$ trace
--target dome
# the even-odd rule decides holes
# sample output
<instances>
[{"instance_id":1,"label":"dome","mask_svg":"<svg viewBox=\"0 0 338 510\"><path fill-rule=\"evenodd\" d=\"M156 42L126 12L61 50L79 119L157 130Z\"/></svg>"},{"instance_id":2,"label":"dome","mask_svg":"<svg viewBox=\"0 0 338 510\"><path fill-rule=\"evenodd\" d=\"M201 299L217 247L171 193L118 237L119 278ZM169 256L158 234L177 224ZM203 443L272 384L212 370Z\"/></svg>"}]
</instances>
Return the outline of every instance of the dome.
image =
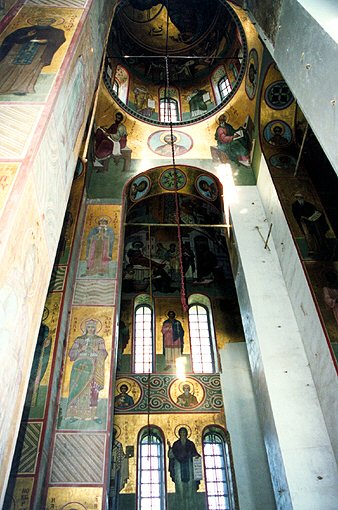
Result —
<instances>
[{"instance_id":1,"label":"dome","mask_svg":"<svg viewBox=\"0 0 338 510\"><path fill-rule=\"evenodd\" d=\"M244 74L246 58L246 45L244 31L238 18L233 9L223 0L192 0L185 2L178 0L171 0L167 10L166 3L155 0L125 0L119 4L111 29L108 45L104 79L107 88L120 107L132 115L154 125L166 125L172 123L176 125L190 124L208 117L223 107L236 93Z\"/></svg>"}]
</instances>

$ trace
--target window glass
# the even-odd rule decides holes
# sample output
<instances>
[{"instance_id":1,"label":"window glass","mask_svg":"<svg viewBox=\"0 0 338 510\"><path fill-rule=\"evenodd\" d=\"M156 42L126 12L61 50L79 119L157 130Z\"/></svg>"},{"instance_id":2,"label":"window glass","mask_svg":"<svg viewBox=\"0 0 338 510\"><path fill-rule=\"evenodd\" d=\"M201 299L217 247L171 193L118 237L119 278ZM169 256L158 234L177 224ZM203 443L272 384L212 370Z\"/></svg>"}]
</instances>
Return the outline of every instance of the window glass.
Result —
<instances>
[{"instance_id":1,"label":"window glass","mask_svg":"<svg viewBox=\"0 0 338 510\"><path fill-rule=\"evenodd\" d=\"M192 305L189 309L189 325L190 331L191 353L193 373L211 373L215 371L212 349L210 328L208 312L204 306L198 305Z\"/></svg>"},{"instance_id":2,"label":"window glass","mask_svg":"<svg viewBox=\"0 0 338 510\"><path fill-rule=\"evenodd\" d=\"M164 122L177 122L180 120L179 117L178 104L176 100L174 99L170 99L166 98L160 100L160 120Z\"/></svg>"},{"instance_id":3,"label":"window glass","mask_svg":"<svg viewBox=\"0 0 338 510\"><path fill-rule=\"evenodd\" d=\"M153 340L152 317L152 309L148 306L143 305L136 308L135 314L134 335L134 371L137 373L151 373L153 368Z\"/></svg>"},{"instance_id":4,"label":"window glass","mask_svg":"<svg viewBox=\"0 0 338 510\"><path fill-rule=\"evenodd\" d=\"M164 451L162 439L157 432L151 430L144 433L140 441L138 463L138 510L164 510L165 506L164 464Z\"/></svg>"},{"instance_id":5,"label":"window glass","mask_svg":"<svg viewBox=\"0 0 338 510\"><path fill-rule=\"evenodd\" d=\"M221 97L222 100L226 98L229 93L231 92L232 88L229 80L227 76L224 76L219 80L218 85L219 90Z\"/></svg>"},{"instance_id":6,"label":"window glass","mask_svg":"<svg viewBox=\"0 0 338 510\"><path fill-rule=\"evenodd\" d=\"M203 440L203 448L206 484L207 500L207 506L208 510L233 510L235 507L233 486L230 461L229 448L221 432L208 430L205 434Z\"/></svg>"}]
</instances>

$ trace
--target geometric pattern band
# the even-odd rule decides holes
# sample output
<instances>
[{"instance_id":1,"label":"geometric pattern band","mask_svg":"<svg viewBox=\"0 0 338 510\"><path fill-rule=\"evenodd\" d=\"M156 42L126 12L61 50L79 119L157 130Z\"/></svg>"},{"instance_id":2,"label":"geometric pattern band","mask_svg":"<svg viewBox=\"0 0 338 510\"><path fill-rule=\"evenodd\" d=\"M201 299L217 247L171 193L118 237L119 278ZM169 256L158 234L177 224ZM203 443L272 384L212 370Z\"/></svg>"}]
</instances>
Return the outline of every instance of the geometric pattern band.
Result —
<instances>
[{"instance_id":1,"label":"geometric pattern band","mask_svg":"<svg viewBox=\"0 0 338 510\"><path fill-rule=\"evenodd\" d=\"M12 472L16 472L16 474L34 474L36 466L37 457L39 446L40 435L42 427L42 422L30 422L28 423L23 423L20 428L17 443L17 447L12 468Z\"/></svg>"},{"instance_id":2,"label":"geometric pattern band","mask_svg":"<svg viewBox=\"0 0 338 510\"><path fill-rule=\"evenodd\" d=\"M105 434L89 433L56 433L50 481L53 484L57 483L82 484L103 483L103 479L105 454Z\"/></svg>"}]
</instances>

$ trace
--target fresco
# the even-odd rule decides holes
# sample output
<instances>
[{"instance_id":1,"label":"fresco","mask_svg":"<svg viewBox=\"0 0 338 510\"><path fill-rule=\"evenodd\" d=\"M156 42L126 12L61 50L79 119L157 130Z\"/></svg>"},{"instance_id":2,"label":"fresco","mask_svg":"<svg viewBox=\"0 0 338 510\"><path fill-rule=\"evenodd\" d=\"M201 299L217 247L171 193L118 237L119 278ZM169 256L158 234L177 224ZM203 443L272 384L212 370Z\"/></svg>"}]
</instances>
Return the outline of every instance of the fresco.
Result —
<instances>
[{"instance_id":1,"label":"fresco","mask_svg":"<svg viewBox=\"0 0 338 510\"><path fill-rule=\"evenodd\" d=\"M128 170L128 163L130 163L130 149L127 148L127 137L128 135L126 127L123 121L124 117L121 112L116 111L114 121L108 128L98 127L95 133L94 151L95 157L94 167L95 165L98 173L104 172L108 172L111 158L115 164L118 165L119 161L123 159L123 171Z\"/></svg>"},{"instance_id":2,"label":"fresco","mask_svg":"<svg viewBox=\"0 0 338 510\"><path fill-rule=\"evenodd\" d=\"M225 429L225 421L223 412L217 412L213 414L197 413L191 413L187 408L183 414L171 414L161 413L155 414L133 414L132 421L130 414L120 414L115 417L114 427L116 431L115 436L118 443L115 447L119 447L119 450L124 456L126 466L118 466L122 470L124 480L122 486L118 491L118 497L119 505L123 508L134 508L136 491L137 455L138 448L137 441L138 433L145 427L147 427L148 419L152 426L158 427L163 436L165 448L165 458L168 458L169 442L171 447L179 438L179 429L184 426L187 430L189 440L193 441L198 452L202 454L202 439L201 432L206 426L215 425ZM168 470L166 480L168 508L171 510L175 508L183 508L175 506L175 483L171 478L169 472L169 463L166 461L166 470ZM205 482L202 478L197 492L195 508L200 510L205 509ZM114 472L115 468L113 463L111 470Z\"/></svg>"},{"instance_id":3,"label":"fresco","mask_svg":"<svg viewBox=\"0 0 338 510\"><path fill-rule=\"evenodd\" d=\"M116 274L118 244L120 225L120 206L98 206L92 205L87 208L80 258L77 276L80 279L106 279L115 278Z\"/></svg>"},{"instance_id":4,"label":"fresco","mask_svg":"<svg viewBox=\"0 0 338 510\"><path fill-rule=\"evenodd\" d=\"M181 189L193 190L195 196L179 194L176 201L175 194L170 191L164 193L162 184L163 166L139 176L130 183L129 192L133 190L134 182L139 179L138 184L145 183L146 195L135 201L130 196L125 228L122 285L122 296L118 353L118 373L131 373L134 361L133 344L133 322L130 311L144 302L154 307L156 319L155 330L156 339L155 366L156 373L176 373L176 360L182 357L187 373L191 372L190 343L189 328L186 313L182 311L181 292L183 275L186 296L198 295L212 297L214 305L214 321L218 331L217 341L223 346L225 342L242 340L243 336L240 316L223 229L210 227L223 222L220 208L218 184L215 177L192 168L186 175L182 166L178 170L184 174ZM182 246L182 251L180 255L176 218L176 208L178 203L181 224L180 231ZM153 305L145 298L150 295ZM171 187L171 181L165 184ZM130 393L125 387L125 393Z\"/></svg>"},{"instance_id":5,"label":"fresco","mask_svg":"<svg viewBox=\"0 0 338 510\"><path fill-rule=\"evenodd\" d=\"M114 403L115 411L119 411L123 412L128 409L129 410L138 404L142 394L142 390L138 382L132 379L128 378L120 378L115 385L115 392Z\"/></svg>"},{"instance_id":6,"label":"fresco","mask_svg":"<svg viewBox=\"0 0 338 510\"><path fill-rule=\"evenodd\" d=\"M238 165L242 165L246 167L250 167L250 156L251 142L248 131L246 126L241 126L234 128L232 124L229 123L229 115L223 112L218 119L218 126L215 133L215 139L217 143L217 149L212 148L211 153L214 161L219 161L222 163L234 163Z\"/></svg>"},{"instance_id":7,"label":"fresco","mask_svg":"<svg viewBox=\"0 0 338 510\"><path fill-rule=\"evenodd\" d=\"M247 71L245 81L245 89L247 94L250 99L254 99L257 90L259 73L258 54L255 48L251 49L249 54Z\"/></svg>"},{"instance_id":8,"label":"fresco","mask_svg":"<svg viewBox=\"0 0 338 510\"><path fill-rule=\"evenodd\" d=\"M149 178L145 175L140 175L133 180L130 188L129 197L131 201L136 202L140 200L146 196L149 192L151 186L151 182Z\"/></svg>"},{"instance_id":9,"label":"fresco","mask_svg":"<svg viewBox=\"0 0 338 510\"><path fill-rule=\"evenodd\" d=\"M19 169L20 165L13 163L1 163L0 166L0 210L2 209L6 201L7 196L10 192L11 186L14 180L15 176Z\"/></svg>"},{"instance_id":10,"label":"fresco","mask_svg":"<svg viewBox=\"0 0 338 510\"><path fill-rule=\"evenodd\" d=\"M0 3L0 20L6 15L11 8L16 2L16 0L2 0Z\"/></svg>"},{"instance_id":11,"label":"fresco","mask_svg":"<svg viewBox=\"0 0 338 510\"><path fill-rule=\"evenodd\" d=\"M34 482L34 478L28 477L18 477L12 482L14 486L12 490L12 495L6 497L4 505L9 510L16 510L19 508L23 510L30 510L31 506L31 502L32 492Z\"/></svg>"},{"instance_id":12,"label":"fresco","mask_svg":"<svg viewBox=\"0 0 338 510\"><path fill-rule=\"evenodd\" d=\"M152 134L148 139L148 145L151 150L158 155L169 158L173 158L172 157L173 150L175 157L185 154L190 150L193 144L191 137L187 134L181 131L174 130L172 136L169 130L160 130Z\"/></svg>"},{"instance_id":13,"label":"fresco","mask_svg":"<svg viewBox=\"0 0 338 510\"><path fill-rule=\"evenodd\" d=\"M76 167L72 187L72 191L69 198L65 215L61 234L56 257L56 264L60 265L64 265L68 263L75 232L75 228L77 223L78 207L82 197L84 185L84 181L86 172L86 167L79 159Z\"/></svg>"},{"instance_id":14,"label":"fresco","mask_svg":"<svg viewBox=\"0 0 338 510\"><path fill-rule=\"evenodd\" d=\"M208 116L221 103L226 103L240 85L244 72L244 61L237 57L243 53L246 57L246 42L241 24L236 14L228 4L217 0L198 0L193 13L189 6L173 2L168 7L168 12L165 4L138 0L130 0L122 9L118 10L108 44L108 57L104 75L104 82L112 97L129 113L146 121L160 125L169 122L169 115L175 124L188 123ZM219 58L224 58L224 77L228 76L231 83L230 90L221 98L219 93L216 101L210 78L213 71L219 67ZM169 99L176 109L166 116L161 103L164 97ZM126 95L125 82L120 80L122 67L128 75L128 84L129 90ZM181 147L177 144L176 154L183 153L184 143ZM167 48L170 57L166 62L163 57ZM165 141L161 150L166 155L167 147ZM168 85L167 75L171 76Z\"/></svg>"},{"instance_id":15,"label":"fresco","mask_svg":"<svg viewBox=\"0 0 338 510\"><path fill-rule=\"evenodd\" d=\"M286 122L276 120L271 122L266 125L263 132L265 140L271 145L276 147L285 146L291 143L292 139L292 132L290 127Z\"/></svg>"},{"instance_id":16,"label":"fresco","mask_svg":"<svg viewBox=\"0 0 338 510\"><path fill-rule=\"evenodd\" d=\"M109 372L112 335L112 309L103 307L98 308L82 307L77 308L73 307L66 356L58 424L58 429L93 430L104 430L106 426L107 414L107 398L109 390ZM95 391L90 390L94 384Z\"/></svg>"},{"instance_id":17,"label":"fresco","mask_svg":"<svg viewBox=\"0 0 338 510\"><path fill-rule=\"evenodd\" d=\"M46 507L46 510L100 510L102 507L102 499L103 497L101 488L93 487L84 487L86 488L78 487L71 488L65 487L53 487L49 488Z\"/></svg>"},{"instance_id":18,"label":"fresco","mask_svg":"<svg viewBox=\"0 0 338 510\"><path fill-rule=\"evenodd\" d=\"M0 80L0 101L44 101L47 95L57 72L60 67L82 11L75 9L63 8L61 18L59 10L34 7L24 7L8 26L1 35L0 56L1 65L4 72Z\"/></svg>"},{"instance_id":19,"label":"fresco","mask_svg":"<svg viewBox=\"0 0 338 510\"><path fill-rule=\"evenodd\" d=\"M199 194L204 198L210 201L214 201L217 199L218 195L218 190L217 185L214 178L209 175L205 175L201 174L196 180L196 188Z\"/></svg>"},{"instance_id":20,"label":"fresco","mask_svg":"<svg viewBox=\"0 0 338 510\"><path fill-rule=\"evenodd\" d=\"M276 110L282 110L286 108L291 105L294 100L292 93L284 80L279 80L270 84L266 89L264 98L269 107Z\"/></svg>"},{"instance_id":21,"label":"fresco","mask_svg":"<svg viewBox=\"0 0 338 510\"><path fill-rule=\"evenodd\" d=\"M292 95L276 66L273 64L268 67L265 78L263 94L264 100L261 107L261 139L263 151L268 162L271 175L293 236L309 282L312 288L313 294L323 319L324 328L331 346L337 357L338 345L336 332L337 326L335 318L336 266L337 257L335 232L323 203L313 183L311 172L311 163L307 154L308 150L305 143L302 157L298 160L299 153L305 130L306 122L301 111L296 106ZM325 195L319 186L319 190L325 200ZM324 156L320 163L324 165ZM314 158L313 153L310 159Z\"/></svg>"},{"instance_id":22,"label":"fresco","mask_svg":"<svg viewBox=\"0 0 338 510\"><path fill-rule=\"evenodd\" d=\"M48 295L43 314L41 325L39 331L29 383L25 403L25 410L27 414L27 418L32 419L43 418L44 414L53 356L57 328L59 317L62 293L53 293Z\"/></svg>"},{"instance_id":23,"label":"fresco","mask_svg":"<svg viewBox=\"0 0 338 510\"><path fill-rule=\"evenodd\" d=\"M188 504L180 489L180 485L172 470L185 430L192 451L202 454L202 430L211 424L226 428L219 374L202 374L193 372L191 338L187 313L183 310L181 297L182 271L186 294L190 303L195 301L210 306L218 347L232 341L243 341L243 332L223 230L208 226L223 222L218 181L214 176L200 170L182 165L174 173L170 166L156 168L133 179L126 190L127 206L124 248L117 373L114 398L114 432L109 497L112 504L125 508L134 508L136 501L138 436L149 423L163 434L164 456L166 460L166 490L167 506L170 510L191 508L192 500L196 509L205 510L205 482L203 478L203 458L199 457L201 475L199 483L191 483ZM154 366L151 374L136 373L136 356L134 352L134 309L143 304L152 306L154 316ZM178 203L181 226L182 251L180 256L178 233L175 221ZM176 371L177 359L184 368L183 375L178 378Z\"/></svg>"}]
</instances>

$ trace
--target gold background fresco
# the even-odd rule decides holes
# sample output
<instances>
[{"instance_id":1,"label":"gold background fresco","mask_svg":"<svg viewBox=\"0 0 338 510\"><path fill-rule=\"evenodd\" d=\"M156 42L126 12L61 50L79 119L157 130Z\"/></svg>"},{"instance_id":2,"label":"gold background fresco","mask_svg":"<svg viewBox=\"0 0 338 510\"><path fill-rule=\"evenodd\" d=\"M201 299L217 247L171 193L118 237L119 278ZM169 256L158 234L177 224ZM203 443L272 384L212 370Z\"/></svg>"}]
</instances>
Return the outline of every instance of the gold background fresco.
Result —
<instances>
[{"instance_id":1,"label":"gold background fresco","mask_svg":"<svg viewBox=\"0 0 338 510\"><path fill-rule=\"evenodd\" d=\"M63 8L61 10L53 8L33 7L23 7L20 12L1 34L1 42L10 33L20 28L30 26L36 24L39 18L53 18L57 21L51 25L54 27L63 30L66 40L56 52L50 65L43 67L42 72L44 74L52 74L58 72L68 48L70 42L73 36L80 18L83 12L81 9Z\"/></svg>"},{"instance_id":2,"label":"gold background fresco","mask_svg":"<svg viewBox=\"0 0 338 510\"><path fill-rule=\"evenodd\" d=\"M70 328L67 342L65 368L63 376L62 397L68 397L71 368L73 364L69 359L69 352L76 338L84 334L85 320L92 319L99 321L98 328L96 332L97 335L103 337L105 341L105 347L108 353L108 356L105 361L105 380L104 387L100 392L99 399L106 398L108 397L110 381L110 371L109 369L111 360L112 338L112 320L114 309L113 307L73 307L72 310L70 322Z\"/></svg>"}]
</instances>

